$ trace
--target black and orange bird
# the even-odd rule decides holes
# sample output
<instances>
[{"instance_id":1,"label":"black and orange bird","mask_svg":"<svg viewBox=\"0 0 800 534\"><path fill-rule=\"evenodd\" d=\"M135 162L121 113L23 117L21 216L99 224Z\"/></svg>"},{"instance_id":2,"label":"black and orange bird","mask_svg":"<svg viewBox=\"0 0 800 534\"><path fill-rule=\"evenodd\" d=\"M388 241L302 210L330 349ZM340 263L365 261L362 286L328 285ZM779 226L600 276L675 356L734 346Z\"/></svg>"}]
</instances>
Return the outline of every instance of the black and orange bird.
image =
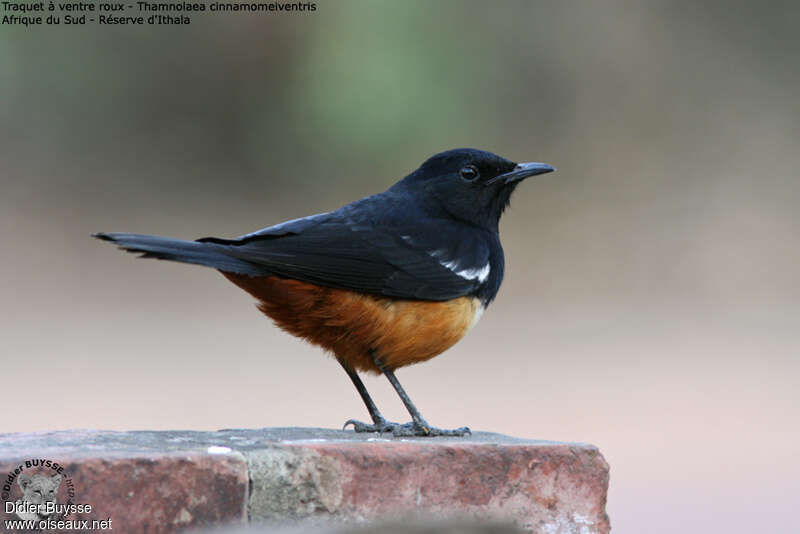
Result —
<instances>
[{"instance_id":1,"label":"black and orange bird","mask_svg":"<svg viewBox=\"0 0 800 534\"><path fill-rule=\"evenodd\" d=\"M556 170L544 163L516 163L491 153L474 149L454 149L432 156L418 168L384 192L369 196L332 211L284 222L234 239L209 237L191 241L127 233L96 233L95 237L116 243L123 249L147 257L210 266L257 299L259 309L284 330L330 351L350 377L367 408L373 423L348 420L356 432L391 432L397 436L460 436L470 432L468 428L441 429L428 425L394 375L396 369L435 357L459 341L478 320L497 294L504 275L504 255L498 232L499 220L519 182L526 178ZM360 378L357 371L385 374L413 419L404 425L384 419Z\"/></svg>"}]
</instances>

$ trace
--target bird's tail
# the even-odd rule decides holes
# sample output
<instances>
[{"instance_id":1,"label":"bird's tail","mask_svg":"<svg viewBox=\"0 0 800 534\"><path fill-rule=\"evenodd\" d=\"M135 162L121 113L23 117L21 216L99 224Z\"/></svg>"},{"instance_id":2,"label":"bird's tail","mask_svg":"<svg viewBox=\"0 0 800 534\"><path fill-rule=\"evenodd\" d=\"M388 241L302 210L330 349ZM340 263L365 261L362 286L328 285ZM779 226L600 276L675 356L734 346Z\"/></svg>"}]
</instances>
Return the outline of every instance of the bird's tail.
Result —
<instances>
[{"instance_id":1,"label":"bird's tail","mask_svg":"<svg viewBox=\"0 0 800 534\"><path fill-rule=\"evenodd\" d=\"M267 274L262 267L226 253L232 245L174 239L157 236L125 233L95 233L93 237L114 243L124 250L134 253L141 253L141 257L147 257L203 265L223 271L255 276L259 276Z\"/></svg>"}]
</instances>

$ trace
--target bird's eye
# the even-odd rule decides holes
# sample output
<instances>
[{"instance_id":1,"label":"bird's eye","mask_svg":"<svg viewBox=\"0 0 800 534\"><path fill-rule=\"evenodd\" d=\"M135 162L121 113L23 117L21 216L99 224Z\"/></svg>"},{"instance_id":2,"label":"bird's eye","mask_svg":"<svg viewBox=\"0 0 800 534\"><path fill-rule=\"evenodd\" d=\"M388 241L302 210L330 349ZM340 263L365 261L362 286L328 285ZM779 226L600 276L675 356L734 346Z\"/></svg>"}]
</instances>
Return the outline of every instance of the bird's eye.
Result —
<instances>
[{"instance_id":1,"label":"bird's eye","mask_svg":"<svg viewBox=\"0 0 800 534\"><path fill-rule=\"evenodd\" d=\"M476 167L472 165L467 165L460 170L460 174L461 178L468 182L472 182L479 178L480 174Z\"/></svg>"}]
</instances>

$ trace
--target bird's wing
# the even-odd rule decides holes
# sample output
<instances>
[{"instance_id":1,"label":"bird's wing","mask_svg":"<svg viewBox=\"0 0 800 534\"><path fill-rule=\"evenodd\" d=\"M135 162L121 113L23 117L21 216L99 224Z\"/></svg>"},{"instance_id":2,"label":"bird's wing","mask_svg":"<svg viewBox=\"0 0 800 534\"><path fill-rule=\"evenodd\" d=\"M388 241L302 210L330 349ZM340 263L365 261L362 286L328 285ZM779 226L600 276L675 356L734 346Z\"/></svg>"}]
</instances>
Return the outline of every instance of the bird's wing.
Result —
<instances>
[{"instance_id":1,"label":"bird's wing","mask_svg":"<svg viewBox=\"0 0 800 534\"><path fill-rule=\"evenodd\" d=\"M331 219L331 214L326 212L287 221L238 237L236 241L243 242L256 240L266 238L273 238L293 234L298 234L313 227L322 222Z\"/></svg>"},{"instance_id":2,"label":"bird's wing","mask_svg":"<svg viewBox=\"0 0 800 534\"><path fill-rule=\"evenodd\" d=\"M335 214L321 214L291 221L231 240L208 238L200 241L218 244L225 254L254 265L269 273L325 286L408 299L446 300L474 293L489 276L489 248L475 233L445 221L415 221L413 225L382 225L358 220Z\"/></svg>"}]
</instances>

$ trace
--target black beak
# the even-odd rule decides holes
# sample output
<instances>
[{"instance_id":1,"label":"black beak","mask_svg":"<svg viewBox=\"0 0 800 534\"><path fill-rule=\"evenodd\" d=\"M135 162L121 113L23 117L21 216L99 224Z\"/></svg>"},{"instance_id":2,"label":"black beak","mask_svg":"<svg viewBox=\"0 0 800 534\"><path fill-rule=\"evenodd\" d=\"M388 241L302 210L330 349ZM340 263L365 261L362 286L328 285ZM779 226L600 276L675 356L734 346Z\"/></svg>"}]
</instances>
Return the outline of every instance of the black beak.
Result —
<instances>
[{"instance_id":1,"label":"black beak","mask_svg":"<svg viewBox=\"0 0 800 534\"><path fill-rule=\"evenodd\" d=\"M487 186L502 180L506 184L517 182L528 177L536 175L544 174L555 171L555 167L544 163L529 162L517 164L513 170L507 173L498 176L488 181Z\"/></svg>"}]
</instances>

